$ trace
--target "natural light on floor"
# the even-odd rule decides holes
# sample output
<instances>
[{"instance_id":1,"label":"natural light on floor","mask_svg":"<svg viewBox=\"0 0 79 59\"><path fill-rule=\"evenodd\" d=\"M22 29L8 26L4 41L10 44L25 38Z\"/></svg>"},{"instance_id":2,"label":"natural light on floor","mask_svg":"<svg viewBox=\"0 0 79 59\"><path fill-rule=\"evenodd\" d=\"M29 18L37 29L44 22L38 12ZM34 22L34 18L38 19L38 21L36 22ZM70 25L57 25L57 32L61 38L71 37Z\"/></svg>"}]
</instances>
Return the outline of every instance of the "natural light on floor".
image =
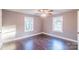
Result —
<instances>
[{"instance_id":1,"label":"natural light on floor","mask_svg":"<svg viewBox=\"0 0 79 59\"><path fill-rule=\"evenodd\" d=\"M54 51L55 50L60 50L64 49L64 43L62 43L62 42L57 40L53 40L52 43Z\"/></svg>"},{"instance_id":2,"label":"natural light on floor","mask_svg":"<svg viewBox=\"0 0 79 59\"><path fill-rule=\"evenodd\" d=\"M2 46L1 50L15 50L16 48L16 44L15 43L11 43L9 44L4 44L4 46Z\"/></svg>"},{"instance_id":3,"label":"natural light on floor","mask_svg":"<svg viewBox=\"0 0 79 59\"><path fill-rule=\"evenodd\" d=\"M28 41L25 45L25 49L30 50L34 49L33 48L33 40Z\"/></svg>"}]
</instances>

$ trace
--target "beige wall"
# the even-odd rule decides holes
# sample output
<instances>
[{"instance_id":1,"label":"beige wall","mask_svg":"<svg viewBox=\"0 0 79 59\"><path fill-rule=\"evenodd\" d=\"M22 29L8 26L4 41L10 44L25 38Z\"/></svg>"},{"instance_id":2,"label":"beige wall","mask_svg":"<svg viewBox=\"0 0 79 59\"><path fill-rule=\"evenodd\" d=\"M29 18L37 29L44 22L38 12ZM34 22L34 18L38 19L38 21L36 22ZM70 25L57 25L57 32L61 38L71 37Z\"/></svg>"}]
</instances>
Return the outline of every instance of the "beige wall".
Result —
<instances>
[{"instance_id":1,"label":"beige wall","mask_svg":"<svg viewBox=\"0 0 79 59\"><path fill-rule=\"evenodd\" d=\"M2 43L3 43L1 38L1 34L2 22L2 10L0 8L0 49L2 45Z\"/></svg>"},{"instance_id":2,"label":"beige wall","mask_svg":"<svg viewBox=\"0 0 79 59\"><path fill-rule=\"evenodd\" d=\"M42 29L41 28L41 21L40 17L37 16L27 15L15 12L3 10L2 12L3 16L2 19L3 17L2 22L2 26L4 27L12 25L15 25L16 27L16 37L22 36L26 36L38 33L40 33ZM24 17L26 16L30 16L34 17L34 31L30 32L24 32Z\"/></svg>"},{"instance_id":3,"label":"beige wall","mask_svg":"<svg viewBox=\"0 0 79 59\"><path fill-rule=\"evenodd\" d=\"M79 9L77 12L77 19L78 17L77 22L77 32L79 35Z\"/></svg>"},{"instance_id":4,"label":"beige wall","mask_svg":"<svg viewBox=\"0 0 79 59\"><path fill-rule=\"evenodd\" d=\"M77 12L76 11L72 11L60 14L59 15L62 15L64 19L63 20L63 30L64 32L63 33L55 32L54 32L52 28L53 28L52 23L52 17L57 16L58 16L58 15L54 15L51 17L52 16L45 18L41 18L37 16L32 16L34 17L34 31L32 32L24 32L24 17L27 16L31 16L33 15L27 15L15 12L13 12L4 10L2 11L3 13L2 12L3 16L2 18L3 18L2 22L2 26L16 25L16 32L17 34L16 35L17 37L20 36L30 35L42 32L46 32L47 33L56 35L61 36L72 39L77 40Z\"/></svg>"},{"instance_id":5,"label":"beige wall","mask_svg":"<svg viewBox=\"0 0 79 59\"><path fill-rule=\"evenodd\" d=\"M1 33L1 29L2 21L2 10L0 8L0 31Z\"/></svg>"},{"instance_id":6,"label":"beige wall","mask_svg":"<svg viewBox=\"0 0 79 59\"><path fill-rule=\"evenodd\" d=\"M44 30L43 31L47 33L56 35L61 36L63 37L72 39L77 40L77 11L72 11L64 13L58 15L54 15L51 17L49 17L43 20L44 23L43 24ZM52 25L53 19L51 19L55 16L58 16L61 15L63 16L63 31L65 32L62 33L58 32L54 32L52 29L53 26Z\"/></svg>"}]
</instances>

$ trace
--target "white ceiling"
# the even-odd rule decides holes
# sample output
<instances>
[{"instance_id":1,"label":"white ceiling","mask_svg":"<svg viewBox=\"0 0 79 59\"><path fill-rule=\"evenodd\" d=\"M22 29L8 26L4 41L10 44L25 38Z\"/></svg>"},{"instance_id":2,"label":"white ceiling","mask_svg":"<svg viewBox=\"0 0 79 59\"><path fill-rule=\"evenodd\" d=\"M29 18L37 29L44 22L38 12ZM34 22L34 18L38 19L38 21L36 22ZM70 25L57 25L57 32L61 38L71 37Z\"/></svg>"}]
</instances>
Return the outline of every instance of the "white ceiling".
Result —
<instances>
[{"instance_id":1,"label":"white ceiling","mask_svg":"<svg viewBox=\"0 0 79 59\"><path fill-rule=\"evenodd\" d=\"M39 15L39 13L37 13L37 10L39 9L8 9L6 10L18 12L26 14L37 15ZM59 14L65 12L71 11L73 9L50 9L53 10L53 14Z\"/></svg>"}]
</instances>

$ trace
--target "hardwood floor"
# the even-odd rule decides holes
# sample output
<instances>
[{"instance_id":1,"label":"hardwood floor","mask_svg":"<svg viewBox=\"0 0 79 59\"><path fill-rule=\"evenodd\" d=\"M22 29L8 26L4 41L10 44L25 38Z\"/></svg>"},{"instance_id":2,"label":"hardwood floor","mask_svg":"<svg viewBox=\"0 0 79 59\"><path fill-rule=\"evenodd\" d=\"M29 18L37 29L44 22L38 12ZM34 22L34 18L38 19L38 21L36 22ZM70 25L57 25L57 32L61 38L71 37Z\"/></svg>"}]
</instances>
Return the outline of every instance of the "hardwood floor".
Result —
<instances>
[{"instance_id":1,"label":"hardwood floor","mask_svg":"<svg viewBox=\"0 0 79 59\"><path fill-rule=\"evenodd\" d=\"M44 35L40 34L42 35L33 36L35 37L26 38L21 40L13 41L14 42L5 43L1 49L4 50L77 50L77 44L73 42L71 42L61 39L57 38Z\"/></svg>"}]
</instances>

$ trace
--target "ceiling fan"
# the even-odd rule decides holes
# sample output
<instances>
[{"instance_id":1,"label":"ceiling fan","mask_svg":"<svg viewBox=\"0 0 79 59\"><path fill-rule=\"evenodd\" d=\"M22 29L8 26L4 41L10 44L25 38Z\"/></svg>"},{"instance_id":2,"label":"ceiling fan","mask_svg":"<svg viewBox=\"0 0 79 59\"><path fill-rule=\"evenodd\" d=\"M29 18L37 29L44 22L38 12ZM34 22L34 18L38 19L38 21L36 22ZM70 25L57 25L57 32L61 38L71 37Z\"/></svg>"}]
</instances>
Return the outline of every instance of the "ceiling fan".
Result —
<instances>
[{"instance_id":1,"label":"ceiling fan","mask_svg":"<svg viewBox=\"0 0 79 59\"><path fill-rule=\"evenodd\" d=\"M49 9L41 9L37 10L37 14L38 12L42 18L43 17L49 16L53 14L53 10Z\"/></svg>"}]
</instances>

